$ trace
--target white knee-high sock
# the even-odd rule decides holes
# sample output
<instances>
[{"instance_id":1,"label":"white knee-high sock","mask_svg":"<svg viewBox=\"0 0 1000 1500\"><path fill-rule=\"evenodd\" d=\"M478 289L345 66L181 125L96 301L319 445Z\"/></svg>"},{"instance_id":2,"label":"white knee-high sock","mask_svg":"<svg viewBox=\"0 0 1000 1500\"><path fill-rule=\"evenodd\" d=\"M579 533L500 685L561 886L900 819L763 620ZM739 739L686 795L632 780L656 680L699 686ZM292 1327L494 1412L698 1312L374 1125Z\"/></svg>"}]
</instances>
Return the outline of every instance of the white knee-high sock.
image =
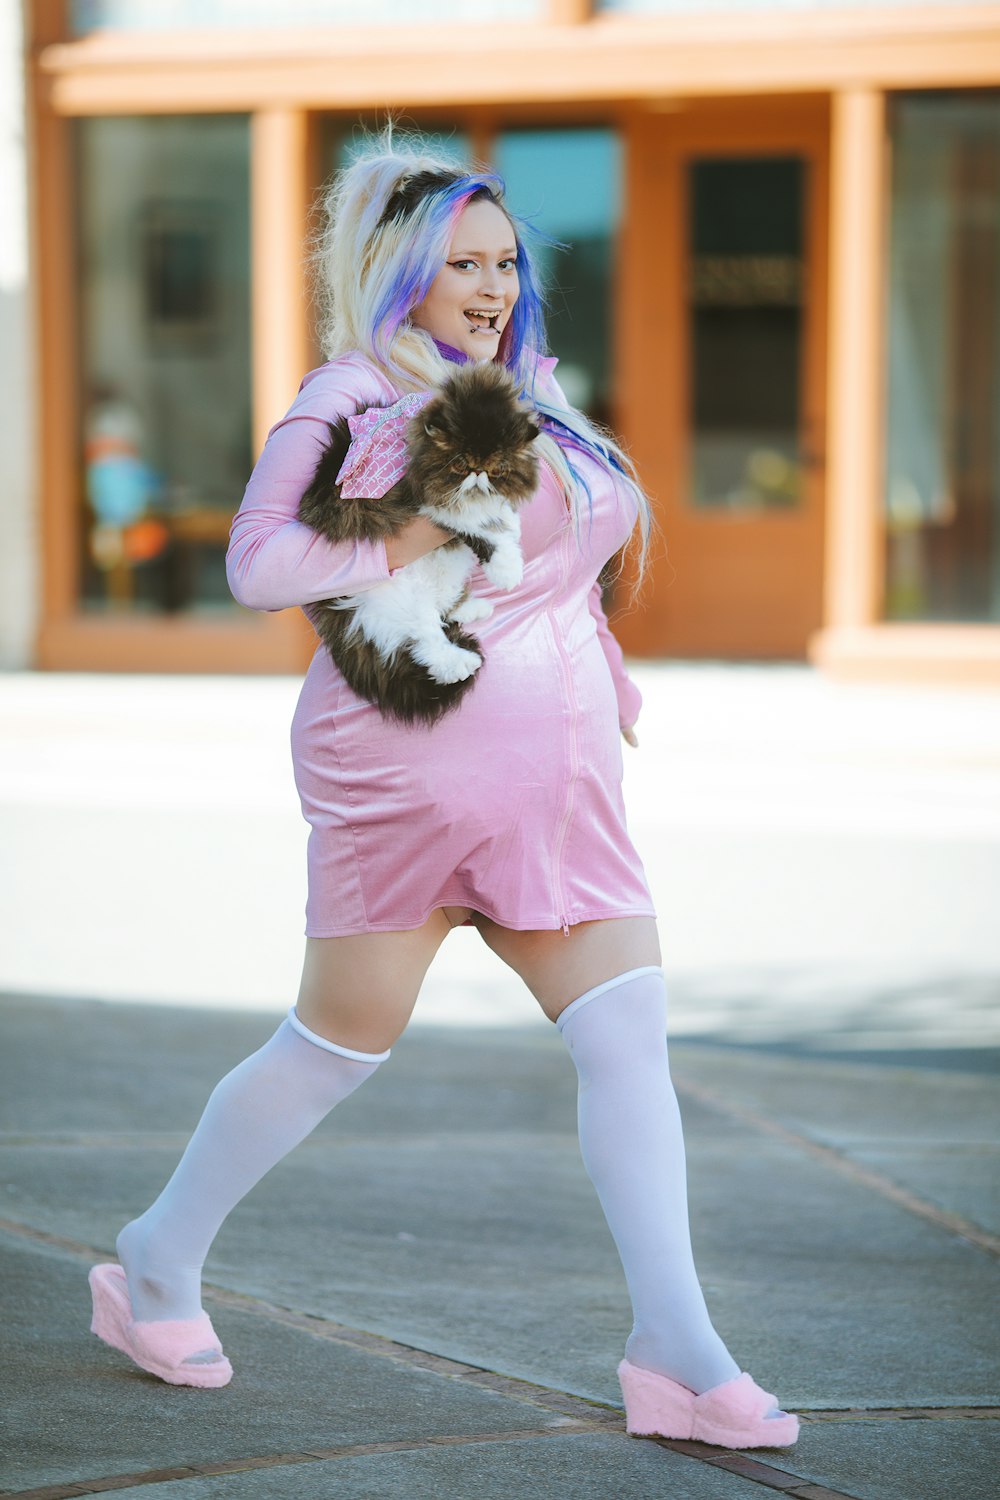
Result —
<instances>
[{"instance_id":1,"label":"white knee-high sock","mask_svg":"<svg viewBox=\"0 0 1000 1500\"><path fill-rule=\"evenodd\" d=\"M666 988L661 968L634 969L579 996L556 1020L579 1074L578 1117L581 1153L620 1255L633 1308L634 1325L624 1351L630 1362L674 1379L700 1393L737 1375L740 1370L711 1324L695 1269L689 1231L684 1144L679 1110L669 1071L666 1035Z\"/></svg>"},{"instance_id":2,"label":"white knee-high sock","mask_svg":"<svg viewBox=\"0 0 1000 1500\"><path fill-rule=\"evenodd\" d=\"M117 1252L127 1277L134 1318L142 1322L194 1318L201 1309L201 1270L212 1242L228 1213L281 1158L310 1134L332 1108L364 1082L390 1053L368 1054L341 1047L307 1030L293 1010L270 1040L222 1079L211 1095L194 1134L169 1182L147 1212L126 1226L118 1237Z\"/></svg>"}]
</instances>

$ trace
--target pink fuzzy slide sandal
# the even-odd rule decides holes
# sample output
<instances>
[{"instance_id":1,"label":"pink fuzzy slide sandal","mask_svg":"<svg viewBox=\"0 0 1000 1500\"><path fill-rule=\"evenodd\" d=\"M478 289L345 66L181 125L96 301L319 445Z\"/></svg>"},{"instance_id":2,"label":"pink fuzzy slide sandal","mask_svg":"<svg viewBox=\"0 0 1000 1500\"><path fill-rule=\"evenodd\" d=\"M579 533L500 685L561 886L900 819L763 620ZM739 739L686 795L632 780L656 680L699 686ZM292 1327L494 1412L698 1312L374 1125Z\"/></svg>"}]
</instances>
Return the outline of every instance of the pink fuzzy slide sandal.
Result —
<instances>
[{"instance_id":1,"label":"pink fuzzy slide sandal","mask_svg":"<svg viewBox=\"0 0 1000 1500\"><path fill-rule=\"evenodd\" d=\"M800 1425L796 1416L778 1411L768 1416L777 1406L776 1398L760 1389L746 1372L700 1395L666 1377L623 1360L617 1369L625 1403L627 1432L637 1436L660 1436L676 1439L695 1440L731 1449L792 1446L797 1439Z\"/></svg>"},{"instance_id":2,"label":"pink fuzzy slide sandal","mask_svg":"<svg viewBox=\"0 0 1000 1500\"><path fill-rule=\"evenodd\" d=\"M208 1388L225 1386L233 1376L232 1366L224 1355L207 1313L192 1319L137 1322L133 1320L126 1278L122 1268L115 1264L101 1264L90 1269L89 1280L93 1303L91 1331L109 1345L125 1353L141 1368L172 1384ZM191 1357L211 1350L217 1354L215 1359L196 1361Z\"/></svg>"}]
</instances>

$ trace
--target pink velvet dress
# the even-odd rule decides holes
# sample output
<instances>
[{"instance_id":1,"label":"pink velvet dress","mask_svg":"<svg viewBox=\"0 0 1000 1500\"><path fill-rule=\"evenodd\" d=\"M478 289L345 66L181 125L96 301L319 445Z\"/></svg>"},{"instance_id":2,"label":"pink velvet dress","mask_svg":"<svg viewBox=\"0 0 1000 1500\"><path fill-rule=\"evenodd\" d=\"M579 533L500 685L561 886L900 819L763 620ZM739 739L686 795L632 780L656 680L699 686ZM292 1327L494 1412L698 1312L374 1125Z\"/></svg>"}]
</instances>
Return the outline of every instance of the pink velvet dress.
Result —
<instances>
[{"instance_id":1,"label":"pink velvet dress","mask_svg":"<svg viewBox=\"0 0 1000 1500\"><path fill-rule=\"evenodd\" d=\"M438 906L465 906L513 929L556 929L595 919L655 914L641 863L628 835L623 804L620 728L634 723L641 702L601 608L598 572L630 535L635 509L598 465L574 452L573 464L586 469L594 510L572 517L555 478L544 463L538 492L522 509L523 583L509 593L493 588L477 568L471 588L494 604L493 617L472 627L484 650L484 663L459 707L433 726L399 726L351 691L321 645L305 677L292 725L292 758L303 812L309 824L306 934L321 937L417 928ZM360 591L391 577L383 543L330 544L294 518L327 434L326 422L353 411L358 403L392 403L401 394L361 355L346 355L307 375L288 414L271 430L232 528L226 568L234 598L251 609L277 610ZM555 359L544 359L537 378L551 381Z\"/></svg>"}]
</instances>

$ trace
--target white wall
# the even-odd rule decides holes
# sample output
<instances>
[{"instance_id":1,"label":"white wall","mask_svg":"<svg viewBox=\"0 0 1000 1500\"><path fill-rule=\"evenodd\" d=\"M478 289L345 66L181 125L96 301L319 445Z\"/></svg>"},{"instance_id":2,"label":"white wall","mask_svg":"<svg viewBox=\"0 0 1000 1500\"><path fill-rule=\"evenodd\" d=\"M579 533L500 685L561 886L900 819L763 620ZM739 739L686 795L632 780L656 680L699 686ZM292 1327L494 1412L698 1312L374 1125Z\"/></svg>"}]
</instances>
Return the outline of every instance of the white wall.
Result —
<instances>
[{"instance_id":1,"label":"white wall","mask_svg":"<svg viewBox=\"0 0 1000 1500\"><path fill-rule=\"evenodd\" d=\"M0 667L15 668L30 665L40 588L38 512L34 466L34 411L27 211L27 187L22 10L19 4L0 5Z\"/></svg>"}]
</instances>

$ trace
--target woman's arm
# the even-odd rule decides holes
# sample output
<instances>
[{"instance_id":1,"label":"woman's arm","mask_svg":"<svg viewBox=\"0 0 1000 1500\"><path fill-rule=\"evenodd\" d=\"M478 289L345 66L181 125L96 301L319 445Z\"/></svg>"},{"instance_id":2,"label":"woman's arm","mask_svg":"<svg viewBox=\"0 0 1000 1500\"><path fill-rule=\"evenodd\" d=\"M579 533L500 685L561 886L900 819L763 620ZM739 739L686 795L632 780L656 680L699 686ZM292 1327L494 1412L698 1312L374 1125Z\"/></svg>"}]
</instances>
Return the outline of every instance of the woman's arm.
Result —
<instances>
[{"instance_id":1,"label":"woman's arm","mask_svg":"<svg viewBox=\"0 0 1000 1500\"><path fill-rule=\"evenodd\" d=\"M356 368L326 367L304 386L286 418L273 428L248 483L244 498L232 525L226 561L228 583L237 602L251 609L273 611L363 591L388 580L392 571L447 541L449 535L422 517L387 541L332 544L297 519L298 506L329 436L327 422L354 411L360 400L383 401L386 396L376 388L359 390Z\"/></svg>"},{"instance_id":2,"label":"woman's arm","mask_svg":"<svg viewBox=\"0 0 1000 1500\"><path fill-rule=\"evenodd\" d=\"M443 529L425 517L418 515L405 529L386 539L385 548L390 569L394 570L437 548L452 537L452 533Z\"/></svg>"},{"instance_id":3,"label":"woman's arm","mask_svg":"<svg viewBox=\"0 0 1000 1500\"><path fill-rule=\"evenodd\" d=\"M591 591L588 602L590 612L596 623L597 631L614 683L619 709L619 724L623 731L630 731L638 718L642 703L641 693L629 676L625 668L622 650L611 630L603 608L601 584L598 580ZM631 745L636 743L634 735L628 741Z\"/></svg>"}]
</instances>

